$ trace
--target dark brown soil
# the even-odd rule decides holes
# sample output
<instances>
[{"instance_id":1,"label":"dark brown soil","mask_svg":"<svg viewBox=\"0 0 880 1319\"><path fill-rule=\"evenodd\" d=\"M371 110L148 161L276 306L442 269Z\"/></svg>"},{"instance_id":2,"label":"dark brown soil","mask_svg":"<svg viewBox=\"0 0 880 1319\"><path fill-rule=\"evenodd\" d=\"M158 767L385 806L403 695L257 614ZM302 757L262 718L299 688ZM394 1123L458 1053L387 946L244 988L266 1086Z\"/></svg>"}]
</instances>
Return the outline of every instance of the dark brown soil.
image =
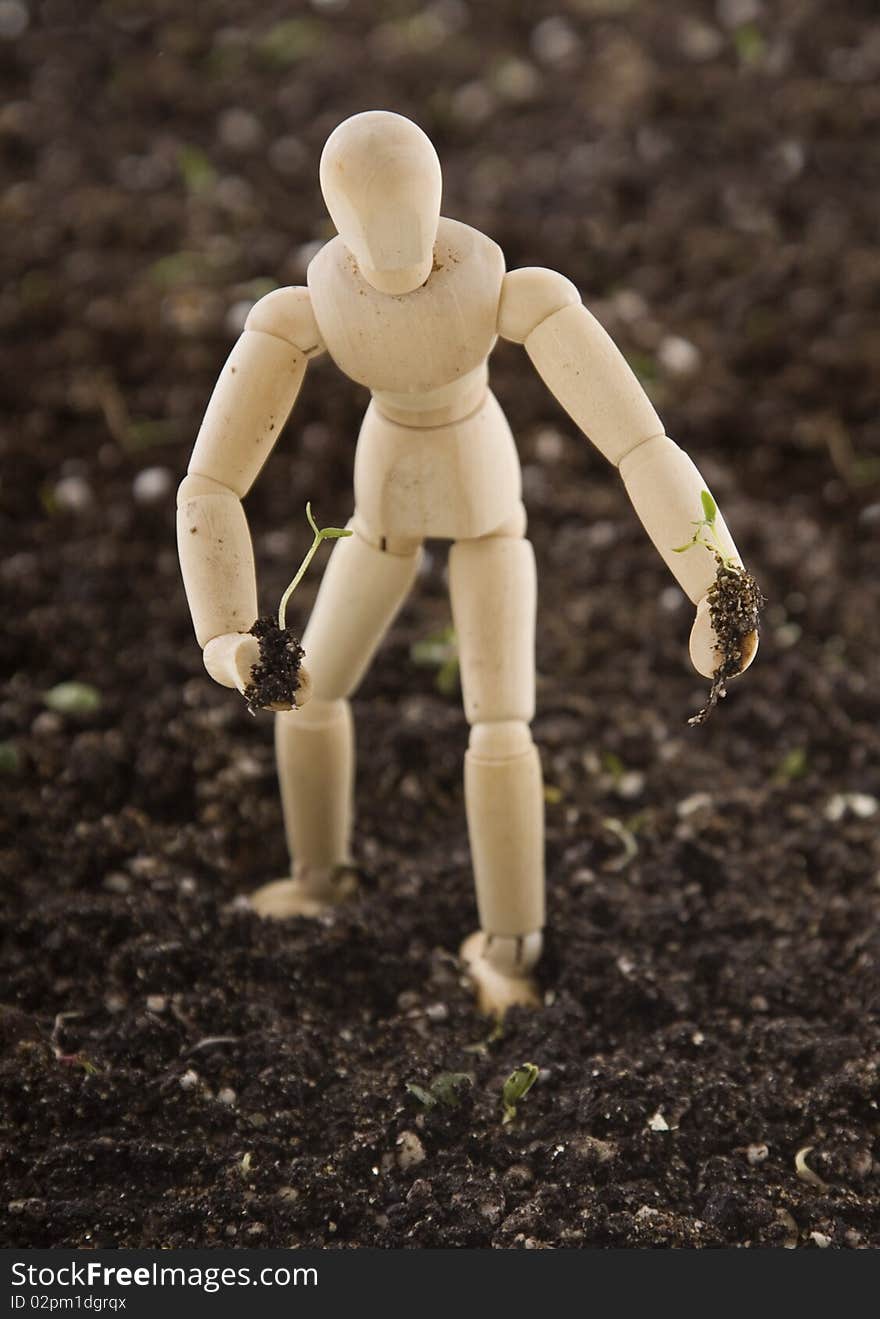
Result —
<instances>
[{"instance_id":1,"label":"dark brown soil","mask_svg":"<svg viewBox=\"0 0 880 1319\"><path fill-rule=\"evenodd\" d=\"M730 679L741 674L747 661L754 655L759 638L759 616L766 602L754 575L739 564L726 562L716 553L717 565L715 579L707 593L712 631L718 643L720 661L713 675L706 704L688 721L691 726L703 726L720 700L726 696Z\"/></svg>"},{"instance_id":2,"label":"dark brown soil","mask_svg":"<svg viewBox=\"0 0 880 1319\"><path fill-rule=\"evenodd\" d=\"M250 631L257 638L259 646L259 661L251 668L251 682L246 686L244 694L250 714L262 709L290 708L301 685L300 673L304 652L297 638L288 627L281 629L273 616L264 616L256 620Z\"/></svg>"},{"instance_id":3,"label":"dark brown soil","mask_svg":"<svg viewBox=\"0 0 880 1319\"><path fill-rule=\"evenodd\" d=\"M880 951L878 615L880 264L877 229L880 30L871 0L779 0L734 26L738 5L655 0L323 5L47 0L0 43L5 232L0 316L7 341L2 440L3 699L0 708L3 915L0 1092L3 1245L880 1246ZM684 659L692 614L632 515L617 476L569 425L514 346L498 347L493 380L518 436L540 577L538 737L548 786L549 940L543 1013L514 1013L496 1037L475 1013L454 955L475 920L462 805L463 714L409 650L449 621L440 544L355 703L360 748L357 856L367 875L358 899L322 921L263 924L236 899L286 868L268 719L205 676L178 579L172 494L241 309L273 282L301 282L311 242L328 236L316 171L324 137L350 111L384 105L414 115L435 138L446 170L445 212L492 233L513 265L545 264L569 274L642 374L670 431L696 458L768 599L759 657L705 729L687 728L703 686ZM307 546L300 510L309 497L340 524L350 510L352 451L365 396L319 359L284 439L248 501L265 606L276 600ZM47 709L44 692L74 678L97 689L101 708L78 714ZM411 1091L447 1071L472 1074L457 1107L425 1107ZM503 1080L525 1061L542 1069L512 1124L501 1124ZM298 593L292 622L302 627L318 573Z\"/></svg>"}]
</instances>

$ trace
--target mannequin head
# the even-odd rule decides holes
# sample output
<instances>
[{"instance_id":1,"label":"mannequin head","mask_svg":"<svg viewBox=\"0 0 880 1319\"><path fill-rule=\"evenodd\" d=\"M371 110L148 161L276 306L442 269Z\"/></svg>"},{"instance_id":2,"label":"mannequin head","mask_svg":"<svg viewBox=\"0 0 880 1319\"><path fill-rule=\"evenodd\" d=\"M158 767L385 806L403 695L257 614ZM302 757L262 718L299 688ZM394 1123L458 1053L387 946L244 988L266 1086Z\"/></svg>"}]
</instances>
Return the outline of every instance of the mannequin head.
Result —
<instances>
[{"instance_id":1,"label":"mannequin head","mask_svg":"<svg viewBox=\"0 0 880 1319\"><path fill-rule=\"evenodd\" d=\"M370 111L353 116L338 126L327 140L320 162L320 182L327 209L344 243L353 254L363 277L376 289L389 294L405 294L421 286L431 273L440 209L442 181L438 157L432 143L419 127L404 117L387 111Z\"/></svg>"}]
</instances>

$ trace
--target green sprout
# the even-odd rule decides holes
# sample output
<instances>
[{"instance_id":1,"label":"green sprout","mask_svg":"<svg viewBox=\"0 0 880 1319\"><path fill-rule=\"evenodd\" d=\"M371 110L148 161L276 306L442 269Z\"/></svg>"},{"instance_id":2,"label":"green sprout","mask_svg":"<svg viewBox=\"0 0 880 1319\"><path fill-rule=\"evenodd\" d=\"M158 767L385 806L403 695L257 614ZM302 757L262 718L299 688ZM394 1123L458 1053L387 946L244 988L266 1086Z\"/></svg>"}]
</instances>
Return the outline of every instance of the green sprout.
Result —
<instances>
[{"instance_id":1,"label":"green sprout","mask_svg":"<svg viewBox=\"0 0 880 1319\"><path fill-rule=\"evenodd\" d=\"M193 193L203 193L215 183L217 176L215 170L206 154L198 146L184 145L178 150L177 161L179 171L188 190Z\"/></svg>"},{"instance_id":2,"label":"green sprout","mask_svg":"<svg viewBox=\"0 0 880 1319\"><path fill-rule=\"evenodd\" d=\"M731 569L738 568L737 561L723 552L717 533L717 525L718 509L712 496L708 490L702 490L700 497L704 518L691 523L695 528L692 538L686 544L673 548L674 553L684 553L697 545L701 545L713 554L720 567Z\"/></svg>"},{"instance_id":3,"label":"green sprout","mask_svg":"<svg viewBox=\"0 0 880 1319\"><path fill-rule=\"evenodd\" d=\"M454 696L459 686L459 659L456 634L452 626L448 625L429 636L413 643L410 649L410 659L419 666L436 668L435 686L442 696Z\"/></svg>"},{"instance_id":4,"label":"green sprout","mask_svg":"<svg viewBox=\"0 0 880 1319\"><path fill-rule=\"evenodd\" d=\"M809 768L806 748L801 746L789 750L779 764L774 776L774 781L783 784L805 777Z\"/></svg>"},{"instance_id":5,"label":"green sprout","mask_svg":"<svg viewBox=\"0 0 880 1319\"><path fill-rule=\"evenodd\" d=\"M430 1110L438 1106L453 1108L458 1107L464 1090L471 1087L473 1083L472 1077L467 1073L453 1072L444 1072L437 1075L426 1087L413 1082L407 1083L406 1088L426 1109Z\"/></svg>"},{"instance_id":6,"label":"green sprout","mask_svg":"<svg viewBox=\"0 0 880 1319\"><path fill-rule=\"evenodd\" d=\"M62 714L86 714L96 712L101 706L101 695L96 688L88 684L76 681L61 682L43 694L44 704L52 711Z\"/></svg>"},{"instance_id":7,"label":"green sprout","mask_svg":"<svg viewBox=\"0 0 880 1319\"><path fill-rule=\"evenodd\" d=\"M286 623L286 611L287 603L302 579L321 543L325 540L332 540L347 537L353 534L351 530L337 527L328 527L319 529L312 514L310 501L306 503L306 516L314 535L314 539L297 572L283 594L279 605L278 616L278 626L280 631L284 631Z\"/></svg>"},{"instance_id":8,"label":"green sprout","mask_svg":"<svg viewBox=\"0 0 880 1319\"><path fill-rule=\"evenodd\" d=\"M502 1091L503 1116L501 1121L506 1125L514 1121L516 1114L516 1105L529 1091L538 1079L539 1069L534 1063L525 1063L513 1071L505 1082Z\"/></svg>"}]
</instances>

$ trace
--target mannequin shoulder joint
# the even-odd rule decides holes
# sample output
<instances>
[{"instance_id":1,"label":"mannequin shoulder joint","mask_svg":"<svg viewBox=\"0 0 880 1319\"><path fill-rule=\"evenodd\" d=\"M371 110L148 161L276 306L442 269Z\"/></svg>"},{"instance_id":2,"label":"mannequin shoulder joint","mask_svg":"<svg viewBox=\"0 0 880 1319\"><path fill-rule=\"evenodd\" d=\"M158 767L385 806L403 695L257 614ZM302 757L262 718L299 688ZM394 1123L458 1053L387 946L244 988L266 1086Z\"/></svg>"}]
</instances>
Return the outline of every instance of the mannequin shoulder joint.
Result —
<instances>
[{"instance_id":1,"label":"mannequin shoulder joint","mask_svg":"<svg viewBox=\"0 0 880 1319\"><path fill-rule=\"evenodd\" d=\"M307 357L315 356L324 351L325 347L314 314L308 289L304 287L286 287L272 291L257 302L248 314L244 329L266 333L290 343Z\"/></svg>"},{"instance_id":2,"label":"mannequin shoulder joint","mask_svg":"<svg viewBox=\"0 0 880 1319\"><path fill-rule=\"evenodd\" d=\"M580 295L574 284L563 275L545 268L528 267L508 272L503 281L498 316L498 332L502 338L522 344L534 329L550 316L567 306L580 303Z\"/></svg>"}]
</instances>

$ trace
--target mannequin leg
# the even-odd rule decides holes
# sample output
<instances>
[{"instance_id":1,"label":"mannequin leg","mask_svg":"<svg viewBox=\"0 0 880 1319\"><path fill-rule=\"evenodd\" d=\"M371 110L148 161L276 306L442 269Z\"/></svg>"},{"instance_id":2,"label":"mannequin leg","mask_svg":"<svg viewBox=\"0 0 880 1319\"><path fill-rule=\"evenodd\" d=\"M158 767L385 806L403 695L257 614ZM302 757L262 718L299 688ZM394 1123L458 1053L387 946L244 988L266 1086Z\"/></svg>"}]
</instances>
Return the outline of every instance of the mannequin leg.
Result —
<instances>
[{"instance_id":1,"label":"mannequin leg","mask_svg":"<svg viewBox=\"0 0 880 1319\"><path fill-rule=\"evenodd\" d=\"M250 898L260 915L278 918L296 914L312 915L347 897L354 885L349 853L354 775L354 730L348 698L358 686L378 646L409 591L417 571L422 548L416 541L381 547L372 542L356 515L349 524L355 534L335 542L302 643L312 684L312 696L304 708L276 715L276 754L286 833L292 864L292 876L260 887Z\"/></svg>"},{"instance_id":2,"label":"mannequin leg","mask_svg":"<svg viewBox=\"0 0 880 1319\"><path fill-rule=\"evenodd\" d=\"M483 1011L500 1015L511 1004L536 1004L539 997L530 973L540 956L544 921L544 809L541 767L529 726L534 713L535 672L534 667L536 588L534 554L519 525L500 529L500 534L456 543L450 554L450 582L454 621L459 645L465 712L472 731L465 761L465 795L480 927L461 947Z\"/></svg>"}]
</instances>

